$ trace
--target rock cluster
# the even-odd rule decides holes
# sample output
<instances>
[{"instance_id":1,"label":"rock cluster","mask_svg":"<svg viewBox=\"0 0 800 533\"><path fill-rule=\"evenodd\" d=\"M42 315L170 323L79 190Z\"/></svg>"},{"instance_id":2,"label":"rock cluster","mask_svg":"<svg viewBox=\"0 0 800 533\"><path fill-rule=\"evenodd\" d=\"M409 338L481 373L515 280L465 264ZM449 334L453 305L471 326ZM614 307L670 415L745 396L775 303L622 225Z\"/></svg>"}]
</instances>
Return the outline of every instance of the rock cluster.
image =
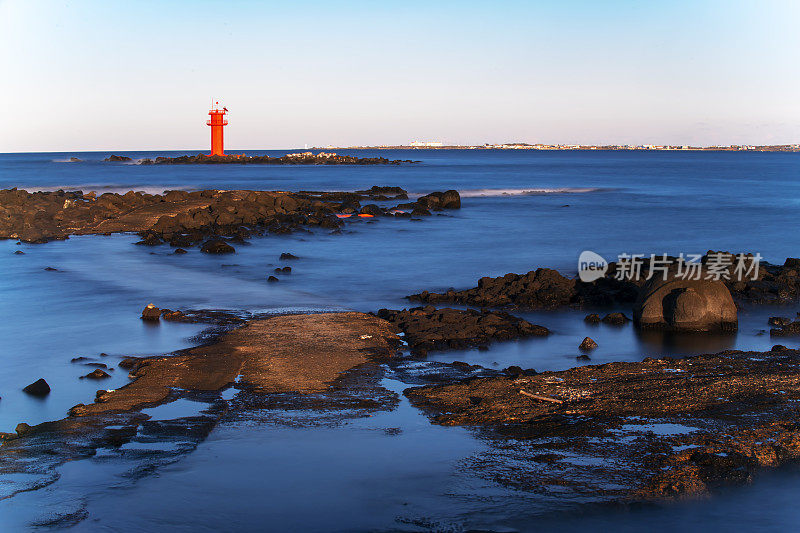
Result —
<instances>
[{"instance_id":1,"label":"rock cluster","mask_svg":"<svg viewBox=\"0 0 800 533\"><path fill-rule=\"evenodd\" d=\"M93 192L84 195L81 191L29 192L15 189L0 190L0 238L16 238L26 242L44 242L54 239L63 239L73 234L106 234L116 232L138 232L142 239L138 244L157 245L166 242L182 249L214 238L229 237L239 241L264 232L283 234L308 226L337 230L344 223L339 218L343 214L357 217L363 211L375 216L396 216L397 210L372 204L362 207L361 200L381 201L407 198L407 193L398 187L377 187L356 193L314 192L294 193L262 191L170 191L157 195L131 191L124 194L106 193L98 196ZM451 205L454 199L446 193L433 193L447 196Z\"/></svg>"},{"instance_id":2,"label":"rock cluster","mask_svg":"<svg viewBox=\"0 0 800 533\"><path fill-rule=\"evenodd\" d=\"M477 287L461 291L450 290L440 294L424 291L419 294L409 296L409 300L429 303L450 302L459 304L492 307L512 307L533 309L546 308L555 308L572 304L577 301L576 281L565 277L553 269L540 268L523 275L510 273L498 278L484 277L479 280Z\"/></svg>"},{"instance_id":3,"label":"rock cluster","mask_svg":"<svg viewBox=\"0 0 800 533\"><path fill-rule=\"evenodd\" d=\"M410 211L412 215L419 216L427 216L431 214L431 211L439 211L447 209L460 209L461 205L461 200L460 195L455 189L442 192L436 192L422 196L414 202L398 204L397 209L401 210Z\"/></svg>"},{"instance_id":4,"label":"rock cluster","mask_svg":"<svg viewBox=\"0 0 800 533\"><path fill-rule=\"evenodd\" d=\"M770 328L770 336L800 336L800 320L796 320L794 321L780 321L780 323L772 324L778 327Z\"/></svg>"},{"instance_id":5,"label":"rock cluster","mask_svg":"<svg viewBox=\"0 0 800 533\"><path fill-rule=\"evenodd\" d=\"M471 309L461 310L447 308L437 309L431 306L399 310L380 309L377 316L386 320L404 332L406 341L413 352L423 354L430 350L461 349L474 346L483 346L494 340L507 340L528 336L545 336L550 333L547 328L533 324L505 312L479 311Z\"/></svg>"},{"instance_id":6,"label":"rock cluster","mask_svg":"<svg viewBox=\"0 0 800 533\"><path fill-rule=\"evenodd\" d=\"M425 291L409 296L410 300L433 304L446 302L466 305L530 309L555 308L566 306L611 306L635 304L643 287L649 281L663 279L663 273L657 272L651 277L648 269L649 265L646 261L637 280L617 279L618 264L610 262L606 276L592 282L586 283L574 278L569 278L552 269L541 268L524 274L511 273L496 278L488 277L480 278L477 287L463 290L450 289L441 293ZM774 265L761 261L756 279L750 275L739 281L736 271L736 255L725 252L729 264L718 283L727 287L734 301L761 304L778 304L791 302L800 298L800 259L788 258L783 265ZM706 265L713 253L717 258L721 252L709 252L700 259L703 278L707 275ZM668 257L667 267L674 270L678 259Z\"/></svg>"},{"instance_id":7,"label":"rock cluster","mask_svg":"<svg viewBox=\"0 0 800 533\"><path fill-rule=\"evenodd\" d=\"M130 157L126 156L112 155L111 155L103 160L105 162L128 162L133 160Z\"/></svg>"}]
</instances>

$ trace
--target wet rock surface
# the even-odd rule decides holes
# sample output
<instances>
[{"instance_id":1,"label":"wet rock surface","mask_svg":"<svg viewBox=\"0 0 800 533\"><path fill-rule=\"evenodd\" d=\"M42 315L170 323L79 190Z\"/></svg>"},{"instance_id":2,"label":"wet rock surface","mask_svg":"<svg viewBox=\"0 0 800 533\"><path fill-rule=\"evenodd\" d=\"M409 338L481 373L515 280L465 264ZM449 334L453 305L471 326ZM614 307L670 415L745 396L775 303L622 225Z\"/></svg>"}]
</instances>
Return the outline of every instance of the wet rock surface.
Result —
<instances>
[{"instance_id":1,"label":"wet rock surface","mask_svg":"<svg viewBox=\"0 0 800 533\"><path fill-rule=\"evenodd\" d=\"M282 316L250 321L244 326L224 334L216 343L191 349L172 356L126 360L120 365L130 370L131 383L119 389L101 395L95 404L74 406L69 413L74 416L84 416L98 413L128 410L165 401L174 388L197 391L216 391L228 386L238 378L256 392L269 393L299 392L304 393L325 390L329 381L335 380L338 374L376 357L388 358L394 355L394 346L399 344L393 326L372 316L359 313L328 313L324 314Z\"/></svg>"},{"instance_id":2,"label":"wet rock surface","mask_svg":"<svg viewBox=\"0 0 800 533\"><path fill-rule=\"evenodd\" d=\"M30 395L35 396L43 397L47 395L51 392L51 388L45 379L41 378L36 381L26 386L22 390Z\"/></svg>"},{"instance_id":3,"label":"wet rock surface","mask_svg":"<svg viewBox=\"0 0 800 533\"><path fill-rule=\"evenodd\" d=\"M800 460L800 425L796 420L800 389L800 353L796 349L765 352L725 352L677 360L668 358L580 367L558 372L545 372L532 376L471 378L458 383L411 388L405 392L414 405L426 410L435 424L471 426L493 442L494 450L477 460L474 467L509 485L559 497L598 501L648 500L702 494L724 485L747 482L762 469Z\"/></svg>"},{"instance_id":4,"label":"wet rock surface","mask_svg":"<svg viewBox=\"0 0 800 533\"><path fill-rule=\"evenodd\" d=\"M381 309L376 315L389 322L404 332L406 341L413 353L423 354L430 350L461 349L474 346L482 346L495 340L508 340L521 337L534 336L545 336L550 333L547 328L532 324L520 318L504 312L480 311L470 309L460 310L447 308L437 309L431 306L399 310Z\"/></svg>"},{"instance_id":5,"label":"wet rock surface","mask_svg":"<svg viewBox=\"0 0 800 533\"><path fill-rule=\"evenodd\" d=\"M738 326L737 308L729 291L723 282L710 279L677 279L673 271L667 279L655 277L644 284L633 310L634 321L641 329L665 329L673 331L735 331Z\"/></svg>"},{"instance_id":6,"label":"wet rock surface","mask_svg":"<svg viewBox=\"0 0 800 533\"><path fill-rule=\"evenodd\" d=\"M542 268L523 274L510 273L499 277L482 277L475 288L459 290L453 288L441 293L426 291L408 296L409 300L427 303L455 303L466 305L528 309L552 309L569 306L577 307L590 306L634 305L644 285L663 277L663 272L654 268L651 274L649 263L645 262L637 279L617 279L620 266L612 261L605 276L587 283L574 278L569 278L552 269ZM754 304L780 304L793 302L800 298L800 259L788 258L783 265L775 265L762 261L758 265L758 269L746 270L753 265L753 256L745 256L740 265L736 254L710 251L700 259L698 266L702 276L694 290L701 290L701 300L705 301L708 284L724 284L735 302ZM712 258L726 266L716 268L718 276L708 273L708 265ZM669 257L663 268L675 271L679 258ZM730 305L726 303L726 312L719 322L729 325ZM697 302L690 307L699 307ZM710 274L712 279L705 280Z\"/></svg>"},{"instance_id":7,"label":"wet rock surface","mask_svg":"<svg viewBox=\"0 0 800 533\"><path fill-rule=\"evenodd\" d=\"M230 326L241 325L245 320L221 311L171 311L165 308L162 313L180 313L183 320L212 323L225 328L212 331L207 345L183 351L171 357L128 358L118 365L131 372L132 383L115 391L98 390L95 404L75 406L67 418L34 426L20 422L15 433L0 433L0 473L20 480L0 486L0 497L11 497L21 492L44 488L60 478L56 467L67 461L92 457L102 452L104 459L130 460L131 470L124 475L134 481L174 462L194 450L220 421L299 426L339 425L346 419L369 416L373 411L393 409L398 403L398 394L379 386L385 370L382 363L393 359L398 341L395 327L375 317L359 313L332 313L313 315L291 315L249 320L245 326L231 331ZM138 409L171 403L178 400L196 403L196 412L162 420ZM42 525L64 526L66 518L47 516ZM79 510L68 518L70 525L85 519L89 513ZM228 401L219 397L222 389L234 389Z\"/></svg>"},{"instance_id":8,"label":"wet rock surface","mask_svg":"<svg viewBox=\"0 0 800 533\"><path fill-rule=\"evenodd\" d=\"M213 238L225 237L240 241L255 235L288 233L306 227L337 229L344 225L337 214L359 218L362 200L387 199L385 192L394 193L393 199L407 198L407 193L398 187L376 187L355 193L315 192L296 193L240 190L167 191L163 194L152 194L130 191L124 194L105 193L98 196L93 192L85 194L81 191L29 192L15 189L0 190L0 238L17 238L24 242L39 243L81 234L107 234L121 232L136 232L143 238L138 244L153 246L168 243L177 248L186 248ZM395 216L393 209L374 206L369 209L373 216Z\"/></svg>"}]
</instances>

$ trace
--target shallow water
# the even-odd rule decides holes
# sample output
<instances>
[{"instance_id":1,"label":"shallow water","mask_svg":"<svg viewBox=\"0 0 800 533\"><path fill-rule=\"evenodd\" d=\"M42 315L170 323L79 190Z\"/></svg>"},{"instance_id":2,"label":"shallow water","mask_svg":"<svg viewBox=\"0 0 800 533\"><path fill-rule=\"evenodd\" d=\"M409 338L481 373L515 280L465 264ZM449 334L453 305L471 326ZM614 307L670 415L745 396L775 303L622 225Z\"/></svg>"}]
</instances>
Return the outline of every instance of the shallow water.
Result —
<instances>
[{"instance_id":1,"label":"shallow water","mask_svg":"<svg viewBox=\"0 0 800 533\"><path fill-rule=\"evenodd\" d=\"M761 153L438 151L378 152L385 157L423 160L419 165L374 167L147 166L101 163L108 153L0 154L0 187L159 191L172 188L241 188L295 190L353 190L378 185L400 185L415 194L454 188L463 192L463 209L417 222L383 219L352 224L338 237L323 231L254 239L231 256L213 258L194 249L179 257L168 247L135 247L136 236L78 237L37 246L0 241L0 339L0 396L0 431L10 431L19 422L36 423L63 417L70 405L91 402L97 389L118 387L127 382L125 370L111 370L112 378L98 382L77 378L93 369L69 360L81 355L114 367L123 356L158 354L190 346L202 326L166 323L151 327L137 318L146 303L180 309L219 308L249 311L352 309L363 311L409 306L403 297L414 292L473 286L479 277L550 267L574 274L579 253L588 248L612 260L618 253L702 253L709 249L760 253L774 263L800 254L800 235L793 230L800 201L800 154ZM449 527L505 527L525 529L536 522L527 497L462 472L458 464L486 446L465 429L434 427L403 400L398 409L333 428L222 424L193 452L137 481L124 481L130 461L79 461L63 466L57 484L0 502L0 514L21 527L48 510L59 515L74 507L89 512L79 528L153 529L167 515L174 529L269 526L312 530L413 528L404 519L423 519ZM766 319L774 315L794 316L800 308L746 309L740 313L740 332L730 335L638 335L630 326L586 325L582 319L589 310L520 313L555 332L548 338L493 344L489 351L468 350L430 355L433 361L459 360L498 369L511 365L547 370L576 366L579 342L587 335L599 342L590 363L718 351L727 348L765 350L771 346ZM745 522L777 482L791 484L792 477L767 480L711 503L710 512L733 500ZM587 526L623 527L650 514L607 512L585 517ZM20 388L43 376L54 390L44 401L27 397ZM198 402L182 400L153 409L167 415L192 411ZM294 270L277 284L265 283L274 268L288 263ZM700 524L702 504L688 504L676 513ZM143 511L120 516L118 511L133 502ZM288 250L301 258L290 263L278 260ZM781 523L791 525L796 517L787 511ZM781 345L800 346L797 339L780 339ZM83 163L62 163L75 154ZM311 500L320 512L305 512ZM386 434L386 427L400 428L399 434ZM398 392L405 385L387 381ZM580 526L581 516L567 522Z\"/></svg>"}]
</instances>

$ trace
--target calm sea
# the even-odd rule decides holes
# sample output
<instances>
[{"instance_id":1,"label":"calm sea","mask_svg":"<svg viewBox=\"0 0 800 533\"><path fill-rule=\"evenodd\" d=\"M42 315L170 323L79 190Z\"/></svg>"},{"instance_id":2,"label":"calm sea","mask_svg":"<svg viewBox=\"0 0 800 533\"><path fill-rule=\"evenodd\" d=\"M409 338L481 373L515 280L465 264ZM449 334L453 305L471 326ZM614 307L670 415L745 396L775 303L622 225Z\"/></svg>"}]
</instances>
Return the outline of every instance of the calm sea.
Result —
<instances>
[{"instance_id":1,"label":"calm sea","mask_svg":"<svg viewBox=\"0 0 800 533\"><path fill-rule=\"evenodd\" d=\"M87 370L69 362L72 357L106 354L113 365L123 356L160 354L189 346L201 327L179 323L149 327L137 317L147 303L170 308L216 308L253 311L348 309L366 311L407 306L404 296L418 291L471 287L479 277L551 267L574 276L579 252L590 249L613 261L619 253L705 253L708 249L759 253L771 263L800 255L800 233L795 230L800 202L800 154L699 152L369 151L347 150L338 153L420 160L419 164L394 166L144 166L101 162L110 152L0 154L0 188L159 192L166 189L356 190L376 185L397 185L416 195L449 188L461 191L463 208L417 222L388 219L350 224L341 236L320 232L255 238L231 256L209 257L194 249L177 257L168 246L139 248L133 235L75 237L38 246L0 240L0 397L0 431L11 431L18 422L36 423L63 417L70 405L92 402L97 385L77 378ZM132 465L94 459L69 463L60 469L61 479L49 487L0 500L0 516L13 527L79 507L89 514L77 527L151 531L163 524L186 530L257 528L284 530L419 530L422 518L442 529L526 530L543 520L528 496L471 476L462 464L487 448L468 429L434 427L402 399L398 409L339 427L292 428L288 425L222 423L198 448L175 463L133 481L124 475ZM580 311L523 313L526 318L554 330L552 337L493 345L487 353L474 350L431 355L435 361L461 360L499 369L512 364L544 370L575 367L578 343L589 334L601 345L592 355L592 364L662 354L682 355L730 348L769 349L768 315L794 315L798 306L780 309L743 309L737 335L641 338L631 328L587 327ZM655 520L666 530L682 527L790 527L800 520L789 501L764 523L763 507L800 488L796 475L784 473L710 501L630 513L604 512L540 523L544 527L639 529ZM274 285L265 282L284 251L300 256L291 275ZM27 397L19 389L43 376L54 390L44 401ZM128 380L122 370L103 387L120 387ZM399 392L408 385L387 379L384 386ZM128 152L133 159L173 153Z\"/></svg>"}]
</instances>

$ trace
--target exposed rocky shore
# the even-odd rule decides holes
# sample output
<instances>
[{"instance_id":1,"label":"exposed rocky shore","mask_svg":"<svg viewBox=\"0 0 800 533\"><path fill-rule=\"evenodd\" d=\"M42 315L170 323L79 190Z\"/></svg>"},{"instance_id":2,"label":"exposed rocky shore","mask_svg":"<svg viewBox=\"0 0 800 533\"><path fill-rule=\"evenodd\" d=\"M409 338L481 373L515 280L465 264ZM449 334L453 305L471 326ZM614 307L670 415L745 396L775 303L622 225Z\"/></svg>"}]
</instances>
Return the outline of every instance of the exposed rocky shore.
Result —
<instances>
[{"instance_id":1,"label":"exposed rocky shore","mask_svg":"<svg viewBox=\"0 0 800 533\"><path fill-rule=\"evenodd\" d=\"M462 290L451 289L439 293L426 291L408 296L409 300L432 304L443 303L516 309L552 309L563 307L626 305L634 303L649 274L648 268L642 268L641 276L635 280L616 280L618 265L610 262L607 273L596 281L585 283L576 278L567 277L555 270L542 268L523 274L510 273L499 277L484 277L479 279L476 287ZM737 303L772 304L790 303L800 298L800 259L788 258L783 265L775 265L761 261L757 278L737 281L733 264L726 269L729 279L721 279ZM712 251L702 257L702 264L706 264ZM669 258L675 262L678 258Z\"/></svg>"},{"instance_id":2,"label":"exposed rocky shore","mask_svg":"<svg viewBox=\"0 0 800 533\"><path fill-rule=\"evenodd\" d=\"M347 217L412 216L401 207L382 207L366 201L407 200L407 192L397 187L375 187L368 190L353 192L308 192L300 193L240 190L167 191L163 195L130 191L124 194L64 191L30 193L16 189L0 190L0 238L14 238L33 243L66 238L70 235L138 232L142 237L141 244L155 245L167 242L174 246L183 248L204 242L212 238L227 237L243 240L255 234L291 232L302 227L316 227L335 230L339 228ZM415 215L429 215L428 206L437 209L460 207L460 199L456 190L424 196L409 205Z\"/></svg>"},{"instance_id":3,"label":"exposed rocky shore","mask_svg":"<svg viewBox=\"0 0 800 533\"><path fill-rule=\"evenodd\" d=\"M705 493L725 484L748 482L758 471L800 459L800 426L797 422L797 404L800 400L800 351L776 348L773 352L729 352L678 359L668 358L580 367L564 371L513 377L499 376L467 379L462 382L408 389L405 393L415 405L426 410L436 424L472 426L488 437L497 439L497 453L481 459L478 466L494 479L543 494L599 500L647 500Z\"/></svg>"},{"instance_id":4,"label":"exposed rocky shore","mask_svg":"<svg viewBox=\"0 0 800 533\"><path fill-rule=\"evenodd\" d=\"M423 355L432 350L459 349L475 346L485 347L489 343L495 340L508 340L521 337L534 336L546 336L550 333L548 329L542 326L532 324L521 318L502 312L451 309L447 308L437 309L431 306L399 310L382 309L377 313L378 317L386 320L401 330L405 335L405 340L414 354Z\"/></svg>"}]
</instances>

